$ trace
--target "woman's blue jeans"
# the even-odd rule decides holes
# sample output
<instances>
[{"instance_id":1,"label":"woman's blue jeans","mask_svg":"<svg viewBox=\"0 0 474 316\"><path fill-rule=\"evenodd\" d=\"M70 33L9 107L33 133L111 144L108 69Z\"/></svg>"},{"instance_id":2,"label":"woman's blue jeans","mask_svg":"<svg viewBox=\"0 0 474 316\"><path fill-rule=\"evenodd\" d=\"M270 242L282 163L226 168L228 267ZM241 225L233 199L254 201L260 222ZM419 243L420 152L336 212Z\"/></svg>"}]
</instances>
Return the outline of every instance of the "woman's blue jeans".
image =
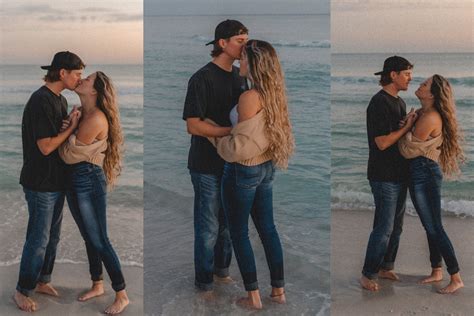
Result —
<instances>
[{"instance_id":1,"label":"woman's blue jeans","mask_svg":"<svg viewBox=\"0 0 474 316\"><path fill-rule=\"evenodd\" d=\"M103 262L106 269L112 282L112 286L115 291L119 291L125 289L125 284L119 260L110 242L107 234L106 213L106 192L107 187L104 173L101 167L87 162L82 162L71 166L71 179L72 183L71 192L67 194L68 203L74 218L85 241L89 262L91 275L93 280L101 280L101 261Z\"/></svg>"},{"instance_id":2,"label":"woman's blue jeans","mask_svg":"<svg viewBox=\"0 0 474 316\"><path fill-rule=\"evenodd\" d=\"M246 292L258 289L257 275L254 255L249 238L248 229L248 221L251 216L261 240L264 249L273 287L280 288L284 286L284 273L282 249L279 237L274 224L273 215L272 186L275 170L272 160L256 166L246 166L235 163L225 163L222 181L222 195L223 205L228 218L230 233L235 254L243 280Z\"/></svg>"},{"instance_id":3,"label":"woman's blue jeans","mask_svg":"<svg viewBox=\"0 0 474 316\"><path fill-rule=\"evenodd\" d=\"M410 160L410 183L409 188L412 201L423 225L426 230L430 253L430 260L432 268L436 268L441 267L443 257L447 266L447 270L451 275L460 271L453 247L442 225L441 206L441 195L442 173L439 166L436 162L425 157L421 156Z\"/></svg>"}]
</instances>

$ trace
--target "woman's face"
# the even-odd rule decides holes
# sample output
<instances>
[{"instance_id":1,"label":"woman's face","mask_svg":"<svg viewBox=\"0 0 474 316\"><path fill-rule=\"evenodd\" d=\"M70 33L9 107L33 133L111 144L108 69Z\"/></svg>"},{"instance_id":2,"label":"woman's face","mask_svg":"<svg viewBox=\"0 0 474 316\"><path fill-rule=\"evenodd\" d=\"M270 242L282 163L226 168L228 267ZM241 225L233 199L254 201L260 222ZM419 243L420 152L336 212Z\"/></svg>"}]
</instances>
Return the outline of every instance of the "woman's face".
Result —
<instances>
[{"instance_id":1,"label":"woman's face","mask_svg":"<svg viewBox=\"0 0 474 316\"><path fill-rule=\"evenodd\" d=\"M248 77L248 60L247 55L245 49L244 50L243 48L242 53L239 63L240 63L240 73L239 71L240 76L244 77Z\"/></svg>"},{"instance_id":2,"label":"woman's face","mask_svg":"<svg viewBox=\"0 0 474 316\"><path fill-rule=\"evenodd\" d=\"M430 77L420 84L419 88L415 91L415 95L421 100L430 99L434 98L431 92L432 77Z\"/></svg>"},{"instance_id":3,"label":"woman's face","mask_svg":"<svg viewBox=\"0 0 474 316\"><path fill-rule=\"evenodd\" d=\"M94 88L94 83L96 79L97 74L95 73L91 73L87 78L80 80L79 84L74 91L78 94L81 95L86 95L90 94L92 95L97 93L97 92Z\"/></svg>"}]
</instances>

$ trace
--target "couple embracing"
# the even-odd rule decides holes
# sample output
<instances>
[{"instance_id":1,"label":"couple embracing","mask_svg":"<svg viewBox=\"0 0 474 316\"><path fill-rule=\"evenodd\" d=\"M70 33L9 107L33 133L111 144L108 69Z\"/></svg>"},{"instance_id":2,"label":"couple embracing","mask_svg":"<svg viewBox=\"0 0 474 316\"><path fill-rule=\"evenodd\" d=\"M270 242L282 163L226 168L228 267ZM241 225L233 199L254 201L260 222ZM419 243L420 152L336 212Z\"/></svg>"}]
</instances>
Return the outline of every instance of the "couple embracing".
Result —
<instances>
[{"instance_id":1,"label":"couple embracing","mask_svg":"<svg viewBox=\"0 0 474 316\"><path fill-rule=\"evenodd\" d=\"M80 79L85 65L77 55L68 51L56 53L50 65L40 67L48 71L44 78L45 84L32 94L24 109L22 123L23 165L20 178L28 208L29 215L26 238L20 264L19 278L13 300L22 311L33 312L39 308L32 296L35 292L55 296L60 296L50 282L60 235L64 201L66 197L73 217L85 242L92 283L92 288L77 298L80 302L104 294L102 271L102 262L109 275L116 294L114 302L104 310L106 314L119 314L129 303L125 288L125 283L118 258L107 236L106 213L106 199L107 187L114 184L121 169L121 154L123 141L115 90L110 79L101 70L93 73L84 79ZM79 95L81 107L74 107L68 116L67 109L67 101L61 93L64 89L73 90Z\"/></svg>"},{"instance_id":2,"label":"couple embracing","mask_svg":"<svg viewBox=\"0 0 474 316\"><path fill-rule=\"evenodd\" d=\"M279 237L273 221L272 188L276 168L286 168L294 147L294 142L289 118L283 73L275 50L269 43L258 40L248 40L248 30L241 22L227 19L216 26L214 40L206 44L213 45L212 61L196 72L189 80L183 115L188 132L192 135L188 161L188 165L194 190L194 249L195 283L197 288L207 294L212 293L214 279L224 282L231 282L229 271L233 247L247 296L239 300L238 305L261 310L262 306L257 278L255 260L248 233L248 222L251 217L261 239L270 273L272 289L270 295L273 302L285 303L283 254ZM235 60L240 60L240 69L233 65Z\"/></svg>"},{"instance_id":3,"label":"couple embracing","mask_svg":"<svg viewBox=\"0 0 474 316\"><path fill-rule=\"evenodd\" d=\"M363 288L372 291L378 291L380 286L376 281L377 276L398 281L398 276L393 272L402 228L406 196L409 189L411 199L427 235L432 270L430 276L424 278L418 283L423 284L439 282L443 279L442 263L444 259L450 278L449 284L437 291L443 294L453 293L464 286L460 274L460 270L453 246L442 224L441 205L441 187L443 174L448 176L459 173L459 165L465 160L461 144L462 138L458 126L453 93L450 83L443 76L436 74L423 81L415 93L422 107L415 112L413 108L407 115L405 102L398 96L398 91L406 91L411 80L413 65L403 57L393 56L386 59L382 71L375 73L380 76L379 84L383 87L371 100L367 109L367 129L369 148L368 176L375 203L375 213L372 231L370 235L360 282Z\"/></svg>"}]
</instances>

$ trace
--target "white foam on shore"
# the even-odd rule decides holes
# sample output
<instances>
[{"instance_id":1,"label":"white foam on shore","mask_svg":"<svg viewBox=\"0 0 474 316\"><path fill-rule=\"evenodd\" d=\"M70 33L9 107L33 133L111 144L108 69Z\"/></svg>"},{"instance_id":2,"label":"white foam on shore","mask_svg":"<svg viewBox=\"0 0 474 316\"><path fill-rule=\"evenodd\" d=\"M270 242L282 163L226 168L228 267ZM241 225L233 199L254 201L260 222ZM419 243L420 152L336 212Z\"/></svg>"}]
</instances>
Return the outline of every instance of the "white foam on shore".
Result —
<instances>
[{"instance_id":1,"label":"white foam on shore","mask_svg":"<svg viewBox=\"0 0 474 316\"><path fill-rule=\"evenodd\" d=\"M373 197L371 193L348 191L338 191L332 190L331 209L356 210L373 210L374 206ZM474 201L466 200L450 200L442 199L441 205L443 213L461 218L471 217L474 218ZM415 209L409 197L407 199L407 205L406 214L413 216L417 216Z\"/></svg>"}]
</instances>

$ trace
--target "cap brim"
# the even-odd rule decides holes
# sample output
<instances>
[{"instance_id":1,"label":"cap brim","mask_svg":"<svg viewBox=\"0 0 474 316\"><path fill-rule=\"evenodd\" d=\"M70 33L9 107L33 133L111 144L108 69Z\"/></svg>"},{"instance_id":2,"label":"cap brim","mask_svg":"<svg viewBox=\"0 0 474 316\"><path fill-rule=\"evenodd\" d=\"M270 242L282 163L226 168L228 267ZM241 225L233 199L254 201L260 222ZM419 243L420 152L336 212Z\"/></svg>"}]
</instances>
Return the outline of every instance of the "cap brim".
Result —
<instances>
[{"instance_id":1,"label":"cap brim","mask_svg":"<svg viewBox=\"0 0 474 316\"><path fill-rule=\"evenodd\" d=\"M217 41L215 40L212 41L205 44L205 46L207 46L215 43Z\"/></svg>"},{"instance_id":2,"label":"cap brim","mask_svg":"<svg viewBox=\"0 0 474 316\"><path fill-rule=\"evenodd\" d=\"M41 69L48 70L50 70L52 68L51 65L46 65L48 66L41 66Z\"/></svg>"},{"instance_id":3,"label":"cap brim","mask_svg":"<svg viewBox=\"0 0 474 316\"><path fill-rule=\"evenodd\" d=\"M379 72L374 73L374 75L380 75L384 72L383 71L379 71Z\"/></svg>"}]
</instances>

